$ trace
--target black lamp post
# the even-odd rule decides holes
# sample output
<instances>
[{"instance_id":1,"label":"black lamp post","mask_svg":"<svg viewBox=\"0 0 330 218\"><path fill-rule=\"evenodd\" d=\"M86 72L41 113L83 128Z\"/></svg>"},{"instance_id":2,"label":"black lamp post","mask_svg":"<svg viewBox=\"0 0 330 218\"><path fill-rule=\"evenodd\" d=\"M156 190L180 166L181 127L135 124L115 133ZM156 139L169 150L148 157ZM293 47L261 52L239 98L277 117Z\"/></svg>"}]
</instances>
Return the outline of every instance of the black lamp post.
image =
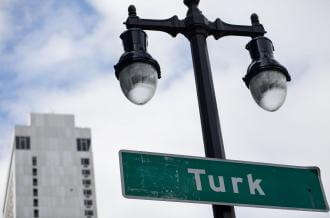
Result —
<instances>
[{"instance_id":1,"label":"black lamp post","mask_svg":"<svg viewBox=\"0 0 330 218\"><path fill-rule=\"evenodd\" d=\"M189 8L185 19L179 20L177 16L164 20L141 19L137 16L135 7L132 5L128 8L129 16L125 22L127 29L121 36L123 43L125 52L121 57L117 65L115 65L115 72L117 77L120 81L121 87L126 97L135 104L143 104L149 101L154 94L157 83L157 78L160 78L160 68L157 62L147 53L146 46L146 33L142 30L152 30L165 32L174 37L179 33L183 34L190 42L196 83L205 152L207 157L214 158L225 159L225 153L222 138L215 95L207 47L206 38L211 35L216 39L230 35L251 37L252 39L247 45L247 49L249 50L252 60L246 75L243 79L247 86L250 90L253 97L259 106L268 111L276 111L283 103L286 96L286 82L291 80L287 70L274 59L272 42L264 36L266 32L260 23L256 14L251 15L252 26L232 25L217 19L212 23L204 16L198 8L199 0L184 0L184 4ZM234 207L230 206L213 205L214 218L235 218Z\"/></svg>"}]
</instances>

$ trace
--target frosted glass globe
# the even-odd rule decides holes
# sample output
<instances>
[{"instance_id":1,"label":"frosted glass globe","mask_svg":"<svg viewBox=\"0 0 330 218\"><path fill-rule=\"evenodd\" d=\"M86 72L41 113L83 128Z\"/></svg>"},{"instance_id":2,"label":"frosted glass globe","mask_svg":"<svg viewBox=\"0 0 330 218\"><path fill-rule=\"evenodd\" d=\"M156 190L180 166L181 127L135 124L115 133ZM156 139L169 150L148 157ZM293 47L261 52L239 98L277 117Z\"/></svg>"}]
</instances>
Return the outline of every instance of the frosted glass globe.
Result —
<instances>
[{"instance_id":1,"label":"frosted glass globe","mask_svg":"<svg viewBox=\"0 0 330 218\"><path fill-rule=\"evenodd\" d=\"M125 96L133 103L138 105L142 105L148 102L153 96L155 92L157 85L157 77L158 75L156 69L152 65L145 63L139 62L135 62L125 67L120 73L119 77L121 88Z\"/></svg>"},{"instance_id":2,"label":"frosted glass globe","mask_svg":"<svg viewBox=\"0 0 330 218\"><path fill-rule=\"evenodd\" d=\"M283 104L285 100L287 93L287 88L286 84L287 80L284 74L278 71L271 70L267 70L260 73L253 77L250 82L249 88L254 99L259 106L268 111L275 111L279 109Z\"/></svg>"}]
</instances>

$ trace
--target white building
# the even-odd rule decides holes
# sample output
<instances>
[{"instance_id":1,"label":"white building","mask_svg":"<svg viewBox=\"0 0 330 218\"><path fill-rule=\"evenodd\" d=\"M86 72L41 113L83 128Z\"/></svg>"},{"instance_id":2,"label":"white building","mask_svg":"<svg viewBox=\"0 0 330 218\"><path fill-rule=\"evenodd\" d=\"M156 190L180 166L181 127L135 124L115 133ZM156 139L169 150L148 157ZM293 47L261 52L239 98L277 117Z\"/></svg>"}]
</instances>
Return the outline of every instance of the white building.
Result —
<instances>
[{"instance_id":1,"label":"white building","mask_svg":"<svg viewBox=\"0 0 330 218\"><path fill-rule=\"evenodd\" d=\"M41 114L32 113L31 116L30 126L16 126L14 133L14 141L3 207L3 218L32 218L36 217L45 218L97 218L94 178L93 159L91 148L91 130L88 128L79 128L75 127L73 115Z\"/></svg>"}]
</instances>

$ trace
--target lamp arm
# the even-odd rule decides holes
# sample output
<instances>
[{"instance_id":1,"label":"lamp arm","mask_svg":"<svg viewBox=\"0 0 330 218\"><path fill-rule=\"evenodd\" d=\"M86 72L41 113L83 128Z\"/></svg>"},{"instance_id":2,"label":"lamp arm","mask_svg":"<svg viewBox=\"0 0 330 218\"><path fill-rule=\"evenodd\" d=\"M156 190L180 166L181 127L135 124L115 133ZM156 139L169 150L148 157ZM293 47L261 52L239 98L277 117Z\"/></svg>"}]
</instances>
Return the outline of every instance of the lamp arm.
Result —
<instances>
[{"instance_id":1,"label":"lamp arm","mask_svg":"<svg viewBox=\"0 0 330 218\"><path fill-rule=\"evenodd\" d=\"M212 23L210 23L209 35L213 35L216 40L222 37L227 36L245 36L254 38L259 36L263 36L266 32L262 24L256 23L254 23L250 26L229 24L222 21L218 18Z\"/></svg>"},{"instance_id":2,"label":"lamp arm","mask_svg":"<svg viewBox=\"0 0 330 218\"><path fill-rule=\"evenodd\" d=\"M182 33L185 28L185 25L183 21L179 20L177 16L174 16L168 19L161 20L147 19L141 19L138 17L133 17L129 16L124 24L126 25L127 29L132 28L139 28L145 30L161 31L169 34L173 37L175 37L178 33Z\"/></svg>"},{"instance_id":3,"label":"lamp arm","mask_svg":"<svg viewBox=\"0 0 330 218\"><path fill-rule=\"evenodd\" d=\"M137 16L136 11L136 9L134 5L130 5L128 9L128 13L129 15L127 19L124 23L126 25L127 29L134 28L139 28L145 30L161 31L169 34L173 37L175 37L178 33L182 33L184 31L185 27L185 23L176 16L174 16L168 19L159 20L151 19L141 19Z\"/></svg>"}]
</instances>

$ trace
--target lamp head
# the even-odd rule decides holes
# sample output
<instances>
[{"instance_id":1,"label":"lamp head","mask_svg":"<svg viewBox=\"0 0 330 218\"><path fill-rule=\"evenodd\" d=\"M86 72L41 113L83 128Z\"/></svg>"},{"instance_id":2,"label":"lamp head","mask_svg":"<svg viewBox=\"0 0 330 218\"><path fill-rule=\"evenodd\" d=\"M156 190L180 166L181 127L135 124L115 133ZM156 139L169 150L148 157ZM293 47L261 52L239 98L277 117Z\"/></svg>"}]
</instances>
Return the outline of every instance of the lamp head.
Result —
<instances>
[{"instance_id":1,"label":"lamp head","mask_svg":"<svg viewBox=\"0 0 330 218\"><path fill-rule=\"evenodd\" d=\"M249 88L254 99L259 106L268 111L276 111L281 107L285 100L287 91L287 87L286 82L291 80L290 76L286 68L274 59L273 52L274 48L272 42L267 37L260 36L253 39L247 44L246 49L249 50L252 61L248 68L247 73L243 79L247 87Z\"/></svg>"},{"instance_id":2,"label":"lamp head","mask_svg":"<svg viewBox=\"0 0 330 218\"><path fill-rule=\"evenodd\" d=\"M137 28L131 28L122 33L120 37L122 40L124 49L124 53L120 58L118 63L114 66L117 79L119 79L122 90L124 94L129 100L135 104L142 105L149 101L153 96L155 92L157 85L157 79L161 77L159 64L153 59L151 55L147 53L147 37L146 33L142 30Z\"/></svg>"}]
</instances>

